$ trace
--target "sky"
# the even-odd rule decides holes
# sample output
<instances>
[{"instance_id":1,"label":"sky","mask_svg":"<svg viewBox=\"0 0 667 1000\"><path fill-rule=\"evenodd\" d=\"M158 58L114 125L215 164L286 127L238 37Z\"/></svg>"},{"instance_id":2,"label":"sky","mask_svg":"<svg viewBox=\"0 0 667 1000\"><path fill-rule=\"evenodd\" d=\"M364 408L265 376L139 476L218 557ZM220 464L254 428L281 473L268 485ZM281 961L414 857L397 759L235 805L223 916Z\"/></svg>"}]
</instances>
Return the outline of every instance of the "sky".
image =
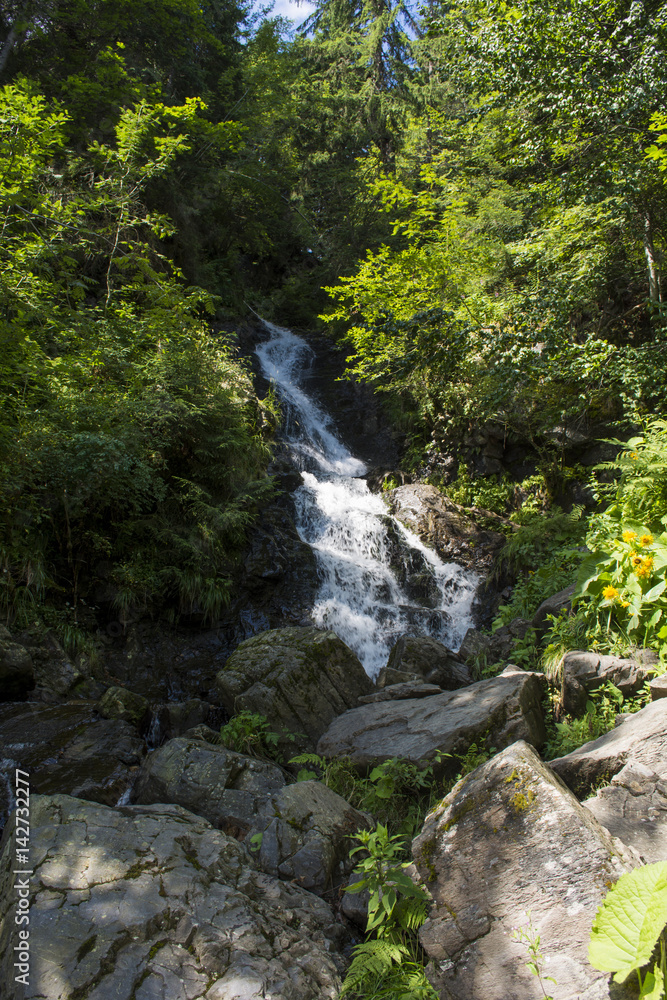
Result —
<instances>
[{"instance_id":1,"label":"sky","mask_svg":"<svg viewBox=\"0 0 667 1000\"><path fill-rule=\"evenodd\" d=\"M274 8L272 12L272 16L282 16L292 19L296 27L300 25L315 8L315 4L305 2L297 5L293 0L275 0Z\"/></svg>"}]
</instances>

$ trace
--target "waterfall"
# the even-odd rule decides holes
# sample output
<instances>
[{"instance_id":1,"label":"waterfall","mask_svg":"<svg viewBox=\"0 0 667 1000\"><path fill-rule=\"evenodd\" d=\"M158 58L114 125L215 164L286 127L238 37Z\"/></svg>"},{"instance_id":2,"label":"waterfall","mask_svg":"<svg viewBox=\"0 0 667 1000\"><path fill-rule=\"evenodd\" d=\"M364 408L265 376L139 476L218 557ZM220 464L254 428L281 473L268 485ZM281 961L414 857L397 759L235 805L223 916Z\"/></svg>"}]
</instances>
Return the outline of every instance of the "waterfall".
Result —
<instances>
[{"instance_id":1,"label":"waterfall","mask_svg":"<svg viewBox=\"0 0 667 1000\"><path fill-rule=\"evenodd\" d=\"M415 535L389 514L381 496L371 493L363 477L367 470L363 462L351 454L337 435L331 417L304 391L303 384L315 354L305 341L288 330L264 321L271 337L255 349L265 376L273 382L285 412L282 435L304 482L295 494L296 526L301 539L312 547L317 560L321 583L311 615L315 625L331 629L355 651L372 679L386 662L390 648L401 634L430 635L456 649L471 623L471 607L479 578L456 564L446 564Z\"/></svg>"}]
</instances>

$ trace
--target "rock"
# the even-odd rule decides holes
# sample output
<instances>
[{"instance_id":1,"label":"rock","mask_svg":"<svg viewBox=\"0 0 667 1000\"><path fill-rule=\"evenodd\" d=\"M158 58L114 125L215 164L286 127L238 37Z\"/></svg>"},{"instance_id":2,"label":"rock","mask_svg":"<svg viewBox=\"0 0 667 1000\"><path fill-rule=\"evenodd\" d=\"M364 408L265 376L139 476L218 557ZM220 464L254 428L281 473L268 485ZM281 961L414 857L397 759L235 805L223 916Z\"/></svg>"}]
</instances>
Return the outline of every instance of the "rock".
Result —
<instances>
[{"instance_id":1,"label":"rock","mask_svg":"<svg viewBox=\"0 0 667 1000\"><path fill-rule=\"evenodd\" d=\"M357 893L352 893L345 891L346 888L357 883L360 879L359 874L353 874L349 878L344 886L341 887L340 908L345 917L356 925L360 929L365 932L367 924L368 912L368 905L370 901L370 892L367 888Z\"/></svg>"},{"instance_id":2,"label":"rock","mask_svg":"<svg viewBox=\"0 0 667 1000\"><path fill-rule=\"evenodd\" d=\"M152 754L145 762L133 789L132 800L138 804L171 803L177 804L205 818L213 825L242 840L254 822L257 813L263 809L271 795L285 785L285 779L280 769L273 764L198 740L181 737L170 740Z\"/></svg>"},{"instance_id":3,"label":"rock","mask_svg":"<svg viewBox=\"0 0 667 1000\"><path fill-rule=\"evenodd\" d=\"M484 659L488 662L492 662L492 649L491 638L473 627L467 630L457 655L465 663L470 666L477 660Z\"/></svg>"},{"instance_id":4,"label":"rock","mask_svg":"<svg viewBox=\"0 0 667 1000\"><path fill-rule=\"evenodd\" d=\"M262 633L242 643L228 660L223 670L218 673L216 683L222 702L230 714L246 710L266 716L273 731L284 731L302 735L296 746L312 747L333 719L357 702L358 697L372 692L373 685L355 654L332 631L321 631L311 627L279 629Z\"/></svg>"},{"instance_id":5,"label":"rock","mask_svg":"<svg viewBox=\"0 0 667 1000\"><path fill-rule=\"evenodd\" d=\"M411 681L386 686L369 695L363 696L357 700L359 704L368 704L381 701L399 700L428 697L440 693L443 689L435 685Z\"/></svg>"},{"instance_id":6,"label":"rock","mask_svg":"<svg viewBox=\"0 0 667 1000\"><path fill-rule=\"evenodd\" d=\"M49 633L28 630L20 635L19 640L26 648L34 664L35 676L35 686L30 699L51 703L63 701L71 694L78 683L84 680L84 675L72 662L54 636Z\"/></svg>"},{"instance_id":7,"label":"rock","mask_svg":"<svg viewBox=\"0 0 667 1000\"><path fill-rule=\"evenodd\" d=\"M32 703L10 703L0 706L0 770L8 770L18 767L30 773L31 791L37 794L55 794L60 792L109 805L114 805L130 786L145 753L145 744L130 724L119 720L98 720L93 703L77 701L54 706ZM6 818L8 804L4 790L0 785L0 822Z\"/></svg>"},{"instance_id":8,"label":"rock","mask_svg":"<svg viewBox=\"0 0 667 1000\"><path fill-rule=\"evenodd\" d=\"M319 781L309 780L288 785L272 796L263 813L257 817L248 839L261 833L261 844L255 858L260 868L270 874L277 875L320 895L340 885L351 871L356 861L348 857L352 844L348 838L359 829L371 827L371 817L355 809L344 799Z\"/></svg>"},{"instance_id":9,"label":"rock","mask_svg":"<svg viewBox=\"0 0 667 1000\"><path fill-rule=\"evenodd\" d=\"M593 787L604 781L608 782L627 763L640 764L655 770L667 759L667 700L658 700L623 720L621 724L597 739L589 742L569 754L549 762L550 767L558 774L580 799L589 795Z\"/></svg>"},{"instance_id":10,"label":"rock","mask_svg":"<svg viewBox=\"0 0 667 1000\"><path fill-rule=\"evenodd\" d=\"M561 693L561 706L566 713L573 715L581 715L585 710L590 693L608 682L612 683L626 696L636 693L647 680L652 668L650 663L644 663L637 659L622 659L614 656L600 655L586 651L568 651L563 658Z\"/></svg>"},{"instance_id":11,"label":"rock","mask_svg":"<svg viewBox=\"0 0 667 1000\"><path fill-rule=\"evenodd\" d=\"M549 597L540 605L532 619L532 627L540 634L546 632L550 624L547 618L550 615L557 617L564 610L570 608L573 595L575 591L575 586L574 584Z\"/></svg>"},{"instance_id":12,"label":"rock","mask_svg":"<svg viewBox=\"0 0 667 1000\"><path fill-rule=\"evenodd\" d=\"M433 568L422 551L410 545L409 541L393 517L385 516L381 518L385 528L386 555L393 574L409 599L424 607L437 608L441 601L440 591Z\"/></svg>"},{"instance_id":13,"label":"rock","mask_svg":"<svg viewBox=\"0 0 667 1000\"><path fill-rule=\"evenodd\" d=\"M198 740L210 743L213 745L218 745L219 732L204 724L199 724L182 734L185 738Z\"/></svg>"},{"instance_id":14,"label":"rock","mask_svg":"<svg viewBox=\"0 0 667 1000\"><path fill-rule=\"evenodd\" d=\"M428 683L437 685L444 690L455 690L472 683L473 678L458 656L437 640L429 636L418 636L404 635L399 638L392 648L385 668L418 675ZM382 672L378 680L378 686L384 686L380 679Z\"/></svg>"},{"instance_id":15,"label":"rock","mask_svg":"<svg viewBox=\"0 0 667 1000\"><path fill-rule=\"evenodd\" d=\"M121 687L115 686L108 689L98 703L98 712L104 719L117 719L127 722L143 734L149 729L151 718L151 710L148 702L144 697Z\"/></svg>"},{"instance_id":16,"label":"rock","mask_svg":"<svg viewBox=\"0 0 667 1000\"><path fill-rule=\"evenodd\" d=\"M663 698L667 698L667 674L654 678L649 682L649 686L652 702Z\"/></svg>"},{"instance_id":17,"label":"rock","mask_svg":"<svg viewBox=\"0 0 667 1000\"><path fill-rule=\"evenodd\" d=\"M13 948L16 940L13 843L6 840L0 869L1 907L0 925L1 971L7 1000L86 998L90 1000L246 1000L269 996L274 1000L316 1000L338 996L340 960L335 951L343 933L327 904L315 896L257 871L242 845L178 806L122 807L116 810L61 795L31 799L31 860L36 873L31 882L30 935L30 986L28 991L14 983Z\"/></svg>"},{"instance_id":18,"label":"rock","mask_svg":"<svg viewBox=\"0 0 667 1000\"><path fill-rule=\"evenodd\" d=\"M385 666L381 669L376 682L378 689L384 689L385 687L408 683L421 684L424 680L419 674L410 672L400 671Z\"/></svg>"},{"instance_id":19,"label":"rock","mask_svg":"<svg viewBox=\"0 0 667 1000\"><path fill-rule=\"evenodd\" d=\"M480 528L464 509L442 494L436 487L422 484L400 486L388 494L390 508L395 517L413 531L427 544L434 548L444 561L453 562L480 573L488 573L496 554L505 542L504 536L499 533Z\"/></svg>"},{"instance_id":20,"label":"rock","mask_svg":"<svg viewBox=\"0 0 667 1000\"><path fill-rule=\"evenodd\" d=\"M17 701L24 700L35 686L36 681L33 660L25 647L13 641L7 629L3 627L0 639L0 701Z\"/></svg>"},{"instance_id":21,"label":"rock","mask_svg":"<svg viewBox=\"0 0 667 1000\"><path fill-rule=\"evenodd\" d=\"M365 768L396 756L414 762L431 760L439 753L454 754L465 752L473 742L485 739L486 745L501 748L522 737L539 747L546 737L540 701L546 688L545 675L508 668L500 676L458 690L420 699L378 702L354 708L336 719L318 742L317 752L329 759L339 756L349 756L358 767Z\"/></svg>"},{"instance_id":22,"label":"rock","mask_svg":"<svg viewBox=\"0 0 667 1000\"><path fill-rule=\"evenodd\" d=\"M599 790L593 798L586 800L583 804L610 833L638 852L646 863L667 861L667 759L655 771L638 763L627 763L612 779L611 784Z\"/></svg>"},{"instance_id":23,"label":"rock","mask_svg":"<svg viewBox=\"0 0 667 1000\"><path fill-rule=\"evenodd\" d=\"M608 975L594 970L587 962L588 939L596 911L610 884L640 860L611 837L541 761L533 748L520 740L458 782L436 809L427 816L422 833L413 841L413 855L420 879L433 898L428 918L420 931L420 941L430 960L426 973L441 997L452 1000L544 1000L541 982L526 968L529 955L525 945L515 940L512 929L521 926L539 939L543 973L556 979L545 984L553 1000L602 1000L609 997Z\"/></svg>"}]
</instances>

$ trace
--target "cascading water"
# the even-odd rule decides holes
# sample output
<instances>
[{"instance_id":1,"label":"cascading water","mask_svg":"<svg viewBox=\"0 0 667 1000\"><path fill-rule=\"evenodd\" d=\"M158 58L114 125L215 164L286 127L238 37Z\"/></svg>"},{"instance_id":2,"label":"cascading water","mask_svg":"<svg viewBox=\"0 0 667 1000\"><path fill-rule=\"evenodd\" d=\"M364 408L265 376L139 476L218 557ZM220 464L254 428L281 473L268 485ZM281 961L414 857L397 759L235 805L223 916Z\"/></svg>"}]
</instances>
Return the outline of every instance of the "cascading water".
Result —
<instances>
[{"instance_id":1,"label":"cascading water","mask_svg":"<svg viewBox=\"0 0 667 1000\"><path fill-rule=\"evenodd\" d=\"M446 564L417 537L389 515L381 497L371 493L362 477L367 471L363 462L353 456L336 435L330 418L301 387L315 354L305 341L288 330L264 322L272 337L255 349L265 375L273 382L282 401L285 419L283 435L304 482L294 495L298 535L316 552L321 583L312 615L315 625L332 629L355 651L372 679L386 662L391 646L401 634L431 635L451 646L457 646L471 623L471 606L479 579L455 564Z\"/></svg>"}]
</instances>

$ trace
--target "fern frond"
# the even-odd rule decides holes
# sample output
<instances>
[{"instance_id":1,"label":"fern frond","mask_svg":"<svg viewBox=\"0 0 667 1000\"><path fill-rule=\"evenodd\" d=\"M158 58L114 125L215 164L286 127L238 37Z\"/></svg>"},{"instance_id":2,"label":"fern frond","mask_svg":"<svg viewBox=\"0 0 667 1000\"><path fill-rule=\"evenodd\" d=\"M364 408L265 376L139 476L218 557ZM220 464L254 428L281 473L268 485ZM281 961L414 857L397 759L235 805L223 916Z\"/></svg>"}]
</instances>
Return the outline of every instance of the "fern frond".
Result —
<instances>
[{"instance_id":1,"label":"fern frond","mask_svg":"<svg viewBox=\"0 0 667 1000\"><path fill-rule=\"evenodd\" d=\"M400 965L402 961L410 957L408 948L402 944L383 939L363 942L354 948L352 962L348 971L340 994L341 998L347 995L369 978L387 975L395 965Z\"/></svg>"},{"instance_id":2,"label":"fern frond","mask_svg":"<svg viewBox=\"0 0 667 1000\"><path fill-rule=\"evenodd\" d=\"M426 920L428 913L428 901L422 896L401 899L394 908L393 915L402 929L409 932L416 931Z\"/></svg>"}]
</instances>

